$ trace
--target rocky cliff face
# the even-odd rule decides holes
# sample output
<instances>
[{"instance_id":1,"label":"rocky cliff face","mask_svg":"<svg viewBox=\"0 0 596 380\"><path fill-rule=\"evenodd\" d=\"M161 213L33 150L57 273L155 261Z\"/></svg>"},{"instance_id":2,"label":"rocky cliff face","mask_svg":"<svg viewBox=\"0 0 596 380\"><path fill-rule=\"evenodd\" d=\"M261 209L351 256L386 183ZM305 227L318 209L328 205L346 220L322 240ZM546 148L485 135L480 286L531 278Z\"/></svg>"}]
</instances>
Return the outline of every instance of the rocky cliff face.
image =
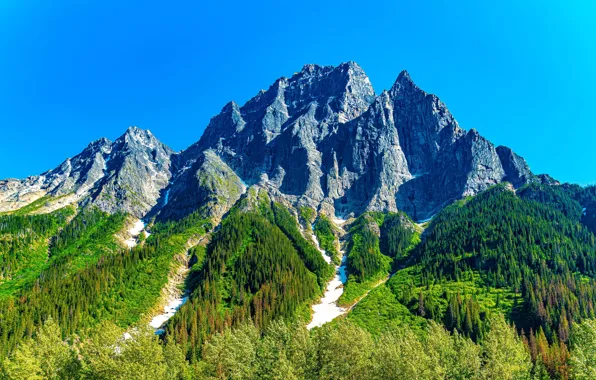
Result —
<instances>
[{"instance_id":1,"label":"rocky cliff face","mask_svg":"<svg viewBox=\"0 0 596 380\"><path fill-rule=\"evenodd\" d=\"M231 102L210 122L201 140L180 155L182 162L195 162L207 149L248 185L257 184L268 188L272 195L283 198L298 206L305 205L340 215L371 210L403 210L418 220L428 218L453 200L480 192L493 185L506 180L517 186L525 184L534 177L523 159L504 146L497 148L473 129L467 132L460 127L440 98L419 89L406 71L400 73L393 87L377 96L364 72L356 63L348 62L335 67L308 65L291 78L280 78L266 91L258 94L243 106ZM173 202L168 214L173 215L186 207ZM180 194L191 189L177 185Z\"/></svg>"},{"instance_id":2,"label":"rocky cliff face","mask_svg":"<svg viewBox=\"0 0 596 380\"><path fill-rule=\"evenodd\" d=\"M174 153L170 148L156 139L150 132L134 127L130 127L125 134L114 142L111 147L111 152L105 167L105 174L98 186L91 191L88 201L96 205L104 211L109 212L123 211L140 218L144 217L152 208L156 206L171 178L171 159Z\"/></svg>"},{"instance_id":3,"label":"rocky cliff face","mask_svg":"<svg viewBox=\"0 0 596 380\"><path fill-rule=\"evenodd\" d=\"M40 175L20 180L12 179L0 181L0 211L9 211L17 209L45 196L57 197L62 196L68 197L69 203L92 204L107 212L124 211L141 218L157 204L163 190L167 185L171 176L170 167L171 158L174 152L156 139L151 133L132 126L125 134L114 142L105 139L101 139L92 143L78 155L65 161L58 167Z\"/></svg>"},{"instance_id":4,"label":"rocky cliff face","mask_svg":"<svg viewBox=\"0 0 596 380\"><path fill-rule=\"evenodd\" d=\"M111 151L111 142L105 138L93 142L79 154L64 161L61 165L54 169L37 176L29 177L23 180L11 179L0 181L0 211L9 211L17 209L45 196L62 196L70 194L75 194L77 198L86 195L104 175L104 165Z\"/></svg>"},{"instance_id":5,"label":"rocky cliff face","mask_svg":"<svg viewBox=\"0 0 596 380\"><path fill-rule=\"evenodd\" d=\"M536 179L523 159L506 147L496 147L475 130L465 131L437 96L425 92L417 86L407 72L400 73L393 87L377 96L365 72L354 61L335 66L308 65L290 78L281 78L241 106L231 101L210 122L200 140L181 153L175 154L148 132L133 128L113 143L103 140L93 143L79 155L50 172L23 180L0 181L0 210L14 208L32 199L26 194L79 194L83 204L93 204L109 212L122 210L140 217L157 214L163 218L179 218L195 211L221 218L250 186L257 185L272 196L298 206L306 205L339 216L371 210L405 211L416 220L426 219L454 200L477 193L501 181L510 181L516 188Z\"/></svg>"}]
</instances>

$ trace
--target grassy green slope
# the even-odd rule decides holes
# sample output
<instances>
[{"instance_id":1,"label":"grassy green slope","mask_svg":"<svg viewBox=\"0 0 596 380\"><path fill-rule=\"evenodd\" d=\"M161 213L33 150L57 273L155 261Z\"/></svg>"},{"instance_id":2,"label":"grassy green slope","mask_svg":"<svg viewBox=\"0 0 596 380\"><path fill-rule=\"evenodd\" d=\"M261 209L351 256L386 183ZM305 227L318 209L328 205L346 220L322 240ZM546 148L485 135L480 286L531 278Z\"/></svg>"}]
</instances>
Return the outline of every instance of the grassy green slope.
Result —
<instances>
[{"instance_id":1,"label":"grassy green slope","mask_svg":"<svg viewBox=\"0 0 596 380\"><path fill-rule=\"evenodd\" d=\"M339 304L343 306L351 305L371 289L386 281L392 269L405 259L420 240L412 222L404 213L367 213L356 219L350 227L347 254L348 281L344 286L344 292L339 300Z\"/></svg>"},{"instance_id":2,"label":"grassy green slope","mask_svg":"<svg viewBox=\"0 0 596 380\"><path fill-rule=\"evenodd\" d=\"M520 328L537 330L542 327L549 339L568 339L570 321L594 316L593 304L596 300L596 252L594 235L579 222L581 210L571 198L561 192L538 186L523 189L516 194L501 185L463 202L458 202L446 208L433 220L424 240L413 252L407 266L399 270L386 284L398 301L416 315L437 320L474 338L481 337L487 329L485 322L488 315L496 311L505 313Z\"/></svg>"}]
</instances>

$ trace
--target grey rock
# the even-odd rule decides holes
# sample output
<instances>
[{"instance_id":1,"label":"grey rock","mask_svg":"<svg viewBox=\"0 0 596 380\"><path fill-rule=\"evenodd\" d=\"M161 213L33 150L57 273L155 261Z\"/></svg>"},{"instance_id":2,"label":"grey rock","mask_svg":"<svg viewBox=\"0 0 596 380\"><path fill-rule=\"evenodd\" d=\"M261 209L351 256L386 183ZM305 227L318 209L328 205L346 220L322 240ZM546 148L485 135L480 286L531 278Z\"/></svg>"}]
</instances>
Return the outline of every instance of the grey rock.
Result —
<instances>
[{"instance_id":1,"label":"grey rock","mask_svg":"<svg viewBox=\"0 0 596 380\"><path fill-rule=\"evenodd\" d=\"M139 218L143 217L157 205L163 191L168 185L172 176L171 169L171 158L174 153L171 149L154 137L151 132L134 127L130 127L127 132L113 143L105 174L100 183L90 193L89 202L97 206L102 210L111 213L118 211L127 212Z\"/></svg>"},{"instance_id":2,"label":"grey rock","mask_svg":"<svg viewBox=\"0 0 596 380\"><path fill-rule=\"evenodd\" d=\"M230 102L210 123L200 141L181 154L181 162L192 162L207 148L222 159L237 176L250 185L258 183L276 197L282 197L298 207L304 205L333 212L341 216L371 210L405 211L416 220L428 218L453 200L476 194L497 183L508 180L517 188L535 178L523 159L504 146L497 148L473 129L467 132L460 127L443 102L435 95L426 93L417 86L406 71L401 72L391 89L375 96L370 82L361 68L352 61L335 67L306 66L291 78L280 78L266 91L260 92L243 106Z\"/></svg>"},{"instance_id":3,"label":"grey rock","mask_svg":"<svg viewBox=\"0 0 596 380\"><path fill-rule=\"evenodd\" d=\"M504 180L510 182L516 188L533 180L535 176L531 172L529 167L525 160L520 156L514 153L510 148L503 146L497 147L497 151L504 169L506 175Z\"/></svg>"},{"instance_id":4,"label":"grey rock","mask_svg":"<svg viewBox=\"0 0 596 380\"><path fill-rule=\"evenodd\" d=\"M365 211L404 211L416 220L427 219L454 200L473 195L506 180L516 188L533 181L555 182L546 176L538 177L533 175L524 159L506 147L496 147L473 129L465 132L438 97L419 88L405 70L401 72L391 89L376 96L370 81L362 69L354 61L334 66L307 65L290 78L282 77L241 106L233 102L226 104L218 115L212 118L201 139L177 155L147 132L134 127L113 143L103 140L91 144L84 152L50 172L23 180L0 181L0 211L31 201L38 196L77 193L83 205L94 205L108 212L124 211L139 217L181 218L194 212L219 219L253 186L268 193L272 198L296 206L307 206L338 216L356 215Z\"/></svg>"},{"instance_id":5,"label":"grey rock","mask_svg":"<svg viewBox=\"0 0 596 380\"><path fill-rule=\"evenodd\" d=\"M40 175L20 180L0 180L0 211L10 211L24 206L44 196L69 196L70 202L85 206L94 205L107 212L113 213L119 211L129 213L139 218L143 217L157 204L163 190L168 184L171 177L171 158L175 152L157 140L150 132L132 126L127 132L113 143L106 139L101 139L92 143L78 155L65 161L56 168Z\"/></svg>"},{"instance_id":6,"label":"grey rock","mask_svg":"<svg viewBox=\"0 0 596 380\"><path fill-rule=\"evenodd\" d=\"M84 197L97 183L104 175L104 169L105 159L111 151L111 142L105 138L93 142L79 154L66 160L56 168L37 176L33 176L22 180L16 179L0 180L0 211L11 211L24 206L44 196L61 196L69 194L77 194L77 198Z\"/></svg>"},{"instance_id":7,"label":"grey rock","mask_svg":"<svg viewBox=\"0 0 596 380\"><path fill-rule=\"evenodd\" d=\"M167 201L162 205L159 217L165 219L178 219L186 216L194 212L198 212L205 216L220 220L246 191L247 187L228 165L217 155L211 150L207 150L189 167L178 173L178 177L167 190Z\"/></svg>"}]
</instances>

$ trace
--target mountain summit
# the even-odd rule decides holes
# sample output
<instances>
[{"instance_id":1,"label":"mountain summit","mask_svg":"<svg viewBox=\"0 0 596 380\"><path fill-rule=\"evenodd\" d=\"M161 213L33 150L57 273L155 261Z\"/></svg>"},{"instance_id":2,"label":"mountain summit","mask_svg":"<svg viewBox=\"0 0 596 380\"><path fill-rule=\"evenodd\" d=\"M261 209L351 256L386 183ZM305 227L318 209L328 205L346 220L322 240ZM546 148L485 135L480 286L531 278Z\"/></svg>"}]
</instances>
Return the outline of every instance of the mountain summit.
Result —
<instances>
[{"instance_id":1,"label":"mountain summit","mask_svg":"<svg viewBox=\"0 0 596 380\"><path fill-rule=\"evenodd\" d=\"M202 207L208 196L196 197L201 178L209 177L215 170L231 182L219 181L211 187L211 193L241 194L244 186L256 184L297 206L309 206L329 213L343 216L372 210L405 211L415 219L426 219L455 199L475 194L505 180L519 187L534 178L525 161L506 147L496 147L473 130L467 132L460 127L445 105L439 98L420 89L406 71L402 71L391 89L376 96L370 81L362 69L353 61L334 67L308 65L289 79L283 77L241 106L230 102L210 122L200 140L180 155L187 172L175 180L173 197L167 214L182 216L190 210Z\"/></svg>"},{"instance_id":2,"label":"mountain summit","mask_svg":"<svg viewBox=\"0 0 596 380\"><path fill-rule=\"evenodd\" d=\"M20 180L0 181L0 211L14 210L45 196L62 196L83 204L93 204L107 212L124 211L141 218L154 211L164 218L179 218L198 210L206 215L219 218L224 215L249 187L255 185L265 189L273 196L296 206L308 206L332 215L344 216L369 211L404 211L416 220L427 219L453 200L475 194L505 180L518 187L536 179L523 158L506 147L496 147L473 129L467 131L461 128L444 103L435 95L426 93L415 84L406 70L401 72L391 89L377 96L368 77L357 63L349 62L335 66L306 65L290 78L282 77L241 106L231 101L210 122L200 140L183 152L175 153L147 131L132 127L113 143L105 139L94 142L78 155L43 175Z\"/></svg>"}]
</instances>

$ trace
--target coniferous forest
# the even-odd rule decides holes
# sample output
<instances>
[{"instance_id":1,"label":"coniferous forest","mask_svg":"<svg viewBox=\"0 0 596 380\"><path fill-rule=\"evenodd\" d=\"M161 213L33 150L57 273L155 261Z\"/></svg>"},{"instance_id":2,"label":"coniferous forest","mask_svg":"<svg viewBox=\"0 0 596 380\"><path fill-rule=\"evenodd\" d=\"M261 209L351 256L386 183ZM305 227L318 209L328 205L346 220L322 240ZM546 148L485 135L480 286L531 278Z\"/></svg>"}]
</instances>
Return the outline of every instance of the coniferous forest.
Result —
<instances>
[{"instance_id":1,"label":"coniferous forest","mask_svg":"<svg viewBox=\"0 0 596 380\"><path fill-rule=\"evenodd\" d=\"M592 225L582 206L594 201L594 189L532 184L514 191L504 184L450 205L428 223L416 224L403 213L365 213L341 226L311 210L294 211L262 194L239 201L218 226L196 213L179 220L154 220L135 248L126 249L118 236L130 223L126 213L107 214L96 209L67 207L48 214L11 213L0 216L0 252L2 279L0 286L0 350L3 376L8 379L43 378L173 378L210 378L231 379L274 378L450 379L591 378L596 372L596 245ZM183 285L188 298L159 336L146 324L171 273L175 256L187 253L189 274ZM339 260L340 250L345 253L348 277L340 303L350 308L348 313L319 328L307 330L311 306L321 298ZM311 236L316 236L324 253L318 251ZM188 242L205 240L205 244L189 246Z\"/></svg>"}]
</instances>

